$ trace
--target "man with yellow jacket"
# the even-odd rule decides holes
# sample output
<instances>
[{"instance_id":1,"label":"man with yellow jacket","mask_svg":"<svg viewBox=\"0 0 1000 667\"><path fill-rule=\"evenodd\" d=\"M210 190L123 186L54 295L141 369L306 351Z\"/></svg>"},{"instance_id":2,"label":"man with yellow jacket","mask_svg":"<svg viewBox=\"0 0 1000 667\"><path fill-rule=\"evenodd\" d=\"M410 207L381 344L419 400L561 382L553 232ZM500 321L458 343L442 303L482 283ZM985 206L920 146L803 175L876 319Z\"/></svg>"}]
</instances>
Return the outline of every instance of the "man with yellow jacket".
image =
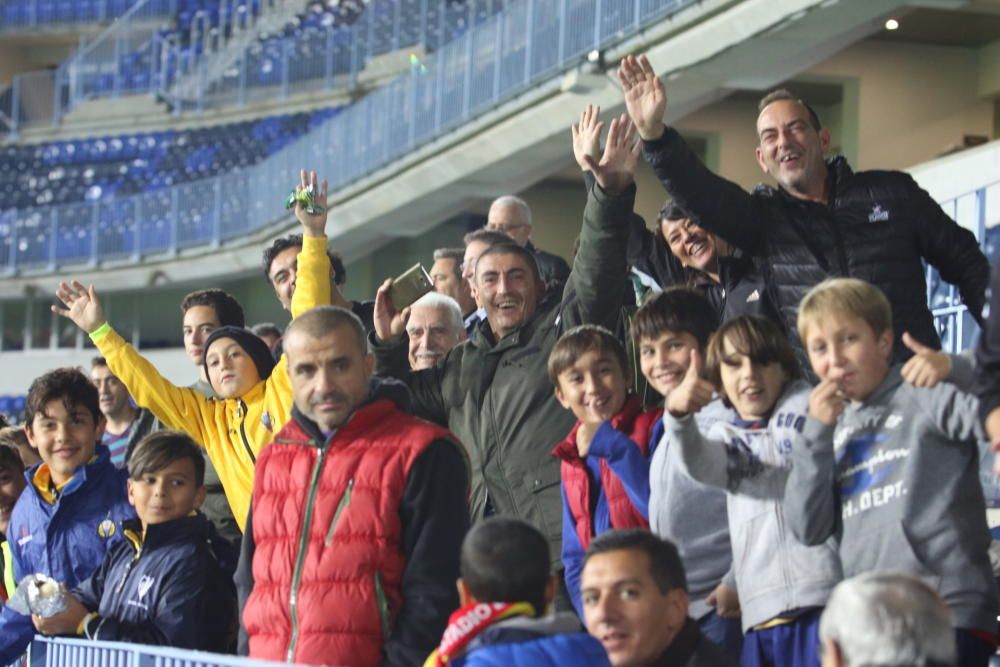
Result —
<instances>
[{"instance_id":1,"label":"man with yellow jacket","mask_svg":"<svg viewBox=\"0 0 1000 667\"><path fill-rule=\"evenodd\" d=\"M107 321L93 285L86 289L80 282L60 283L56 295L66 308L52 307L54 312L70 319L90 336L113 373L122 381L137 404L150 410L166 427L184 431L204 447L218 473L235 518L242 530L248 512L253 483L255 461L260 451L290 418L293 398L284 355L270 373L254 361L255 354L237 337L217 336L206 346L205 357L209 380L220 398L208 398L193 389L176 386L161 376L156 368L115 332ZM291 309L293 318L317 306L330 304L330 269L325 232L327 185L325 181L314 200L324 213L308 214L299 202L296 207L296 216L303 227L303 246L298 258L297 286L292 297ZM317 175L302 171L300 189L310 185L317 193Z\"/></svg>"}]
</instances>

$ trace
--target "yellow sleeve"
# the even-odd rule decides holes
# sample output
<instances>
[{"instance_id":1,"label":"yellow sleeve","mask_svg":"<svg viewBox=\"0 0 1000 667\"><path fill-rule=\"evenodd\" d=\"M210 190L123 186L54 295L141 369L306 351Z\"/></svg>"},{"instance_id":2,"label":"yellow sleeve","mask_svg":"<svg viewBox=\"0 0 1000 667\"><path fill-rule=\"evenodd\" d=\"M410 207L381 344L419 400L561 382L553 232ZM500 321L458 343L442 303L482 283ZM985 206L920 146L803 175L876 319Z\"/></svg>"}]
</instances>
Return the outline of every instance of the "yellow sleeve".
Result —
<instances>
[{"instance_id":1,"label":"yellow sleeve","mask_svg":"<svg viewBox=\"0 0 1000 667\"><path fill-rule=\"evenodd\" d=\"M331 301L331 280L330 276L331 266L327 251L327 237L316 237L304 236L302 249L297 258L296 286L291 303L291 311L293 319L319 305L329 305Z\"/></svg>"},{"instance_id":2,"label":"yellow sleeve","mask_svg":"<svg viewBox=\"0 0 1000 667\"><path fill-rule=\"evenodd\" d=\"M211 429L210 424L215 424L215 414L209 400L193 389L178 387L162 377L156 368L112 329L94 341L102 356L106 359L109 369L125 386L139 407L148 408L167 427L186 432L204 448Z\"/></svg>"}]
</instances>

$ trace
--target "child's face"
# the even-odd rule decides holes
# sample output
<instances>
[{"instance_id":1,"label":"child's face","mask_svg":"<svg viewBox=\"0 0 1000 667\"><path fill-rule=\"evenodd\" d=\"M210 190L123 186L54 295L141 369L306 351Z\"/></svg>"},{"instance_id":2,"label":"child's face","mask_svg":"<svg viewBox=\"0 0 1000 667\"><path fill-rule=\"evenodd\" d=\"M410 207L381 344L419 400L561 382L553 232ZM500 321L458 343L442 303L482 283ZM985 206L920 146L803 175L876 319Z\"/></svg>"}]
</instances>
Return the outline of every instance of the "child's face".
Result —
<instances>
[{"instance_id":1,"label":"child's face","mask_svg":"<svg viewBox=\"0 0 1000 667\"><path fill-rule=\"evenodd\" d=\"M559 374L555 395L564 408L571 410L578 420L587 423L600 423L610 419L620 411L625 403L628 383L619 362L612 354L591 350L578 357L574 364Z\"/></svg>"},{"instance_id":2,"label":"child's face","mask_svg":"<svg viewBox=\"0 0 1000 667\"><path fill-rule=\"evenodd\" d=\"M260 381L260 376L254 362L242 347L234 340L230 338L219 338L213 342L206 356L207 371L212 385L219 396L225 399L236 398L244 395Z\"/></svg>"},{"instance_id":3,"label":"child's face","mask_svg":"<svg viewBox=\"0 0 1000 667\"><path fill-rule=\"evenodd\" d=\"M160 470L146 473L138 479L128 479L128 495L130 504L134 507L144 526L166 522L186 516L202 504L206 491L205 486L197 486L194 462L187 457L172 462Z\"/></svg>"},{"instance_id":4,"label":"child's face","mask_svg":"<svg viewBox=\"0 0 1000 667\"><path fill-rule=\"evenodd\" d=\"M640 338L639 345L640 369L650 385L661 395L666 396L681 383L689 365L692 351L701 351L697 339L688 332L675 332L667 330L655 338Z\"/></svg>"},{"instance_id":5,"label":"child's face","mask_svg":"<svg viewBox=\"0 0 1000 667\"><path fill-rule=\"evenodd\" d=\"M23 472L7 466L0 466L0 533L6 534L11 514L20 495L26 485L26 481Z\"/></svg>"},{"instance_id":6,"label":"child's face","mask_svg":"<svg viewBox=\"0 0 1000 667\"><path fill-rule=\"evenodd\" d=\"M832 379L838 382L845 398L855 401L865 400L884 380L888 372L888 361L892 352L893 336L891 329L877 335L870 325L860 318L845 314L827 316L811 322L806 329L805 344L813 370L821 380Z\"/></svg>"},{"instance_id":7,"label":"child's face","mask_svg":"<svg viewBox=\"0 0 1000 667\"><path fill-rule=\"evenodd\" d=\"M26 425L25 431L31 445L37 452L49 469L52 481L58 485L70 479L77 468L85 464L93 457L96 445L104 432L105 422L103 416L95 422L92 414L83 405L75 405L68 411L61 398L49 401L34 416L32 422Z\"/></svg>"},{"instance_id":8,"label":"child's face","mask_svg":"<svg viewBox=\"0 0 1000 667\"><path fill-rule=\"evenodd\" d=\"M777 362L762 364L755 362L749 357L737 351L726 338L723 342L720 370L723 393L743 420L767 419L781 394L788 377L781 364Z\"/></svg>"}]
</instances>

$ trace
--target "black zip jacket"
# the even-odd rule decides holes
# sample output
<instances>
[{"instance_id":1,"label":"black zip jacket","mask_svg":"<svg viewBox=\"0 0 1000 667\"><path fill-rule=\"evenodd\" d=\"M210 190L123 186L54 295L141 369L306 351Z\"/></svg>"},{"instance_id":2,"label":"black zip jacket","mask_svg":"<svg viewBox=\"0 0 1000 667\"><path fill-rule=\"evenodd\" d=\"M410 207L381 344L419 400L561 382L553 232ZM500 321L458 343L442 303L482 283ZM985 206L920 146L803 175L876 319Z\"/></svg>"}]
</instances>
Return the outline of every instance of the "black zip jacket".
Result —
<instances>
[{"instance_id":1,"label":"black zip jacket","mask_svg":"<svg viewBox=\"0 0 1000 667\"><path fill-rule=\"evenodd\" d=\"M73 592L86 608L99 614L85 625L85 634L89 639L169 646L225 653L232 651L237 631L236 597L232 577L237 555L230 544L216 535L210 522L201 513L149 526L143 540L141 523L136 519L122 522L124 539L113 547L98 571Z\"/></svg>"},{"instance_id":2,"label":"black zip jacket","mask_svg":"<svg viewBox=\"0 0 1000 667\"><path fill-rule=\"evenodd\" d=\"M468 512L456 513L454 508L467 506L469 472L466 457L455 443L447 440L435 440L413 461L399 508L405 564L402 581L403 604L396 618L391 634L383 646L385 667L420 667L428 655L437 647L450 615L458 606L456 583L459 576L459 552L469 525ZM238 593L239 609L243 609L253 589L252 565L255 548L252 524L252 500L242 540L240 558L235 578ZM410 413L410 395L404 384L392 380L374 378L368 402L385 398L393 400L400 409ZM292 417L319 442L326 441L318 426L293 407ZM248 655L248 640L240 618L238 654Z\"/></svg>"},{"instance_id":3,"label":"black zip jacket","mask_svg":"<svg viewBox=\"0 0 1000 667\"><path fill-rule=\"evenodd\" d=\"M978 322L990 268L972 233L956 224L909 175L898 171L871 171L854 173L842 156L829 161L829 203L825 205L796 199L783 190L760 185L752 194L707 170L673 128L667 128L660 139L643 143L643 154L668 192L706 228L751 256L760 259L786 331L801 358L805 358L796 328L798 304L808 290L828 277L849 276L865 280L883 289L891 304L896 337L893 361L902 361L912 355L899 339L905 330L925 344L940 348L940 341L927 304L923 261L937 268L944 280L958 287L963 300Z\"/></svg>"}]
</instances>

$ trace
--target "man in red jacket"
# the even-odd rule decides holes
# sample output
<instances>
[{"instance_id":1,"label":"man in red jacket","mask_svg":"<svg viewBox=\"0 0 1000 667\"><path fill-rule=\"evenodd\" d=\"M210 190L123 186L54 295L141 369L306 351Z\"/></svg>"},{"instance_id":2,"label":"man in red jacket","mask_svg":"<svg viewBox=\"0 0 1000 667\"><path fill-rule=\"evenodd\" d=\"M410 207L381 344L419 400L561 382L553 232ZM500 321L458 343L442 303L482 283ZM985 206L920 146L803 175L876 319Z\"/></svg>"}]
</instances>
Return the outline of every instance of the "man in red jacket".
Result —
<instances>
[{"instance_id":1,"label":"man in red jacket","mask_svg":"<svg viewBox=\"0 0 1000 667\"><path fill-rule=\"evenodd\" d=\"M295 319L283 340L294 397L293 417L258 458L250 514L247 520L237 581L242 606L241 652L255 658L299 663L370 667L420 664L436 645L456 604L460 546L468 525L468 471L464 453L447 430L408 415L409 394L403 384L372 378L374 359L366 350L364 328L356 316L341 307L321 306Z\"/></svg>"}]
</instances>

